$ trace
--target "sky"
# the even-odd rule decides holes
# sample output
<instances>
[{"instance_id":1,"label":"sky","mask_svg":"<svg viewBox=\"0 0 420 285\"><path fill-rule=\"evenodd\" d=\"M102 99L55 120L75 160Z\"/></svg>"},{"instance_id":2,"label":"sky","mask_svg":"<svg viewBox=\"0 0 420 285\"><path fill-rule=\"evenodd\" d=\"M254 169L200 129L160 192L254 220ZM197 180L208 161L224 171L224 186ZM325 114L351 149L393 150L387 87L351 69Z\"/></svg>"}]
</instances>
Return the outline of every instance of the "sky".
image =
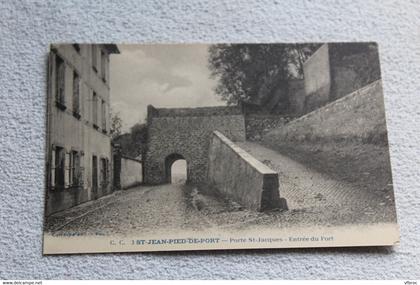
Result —
<instances>
[{"instance_id":1,"label":"sky","mask_svg":"<svg viewBox=\"0 0 420 285\"><path fill-rule=\"evenodd\" d=\"M210 72L207 66L208 52L208 45L192 45L175 44L171 45L118 45L121 54L111 55L110 64L111 108L113 113L119 113L123 123L122 132L128 132L135 123L143 123L147 114L147 105L151 104L156 107L192 107L226 105L214 92L217 81L210 78Z\"/></svg>"}]
</instances>

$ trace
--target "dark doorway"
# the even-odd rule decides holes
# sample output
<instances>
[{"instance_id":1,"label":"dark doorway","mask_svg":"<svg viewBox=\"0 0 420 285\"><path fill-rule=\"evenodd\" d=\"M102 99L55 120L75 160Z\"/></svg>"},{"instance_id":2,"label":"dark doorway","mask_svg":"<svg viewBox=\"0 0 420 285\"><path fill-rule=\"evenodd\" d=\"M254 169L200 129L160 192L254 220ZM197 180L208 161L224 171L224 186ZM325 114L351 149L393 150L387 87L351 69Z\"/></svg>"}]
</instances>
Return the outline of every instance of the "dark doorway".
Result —
<instances>
[{"instance_id":1,"label":"dark doorway","mask_svg":"<svg viewBox=\"0 0 420 285\"><path fill-rule=\"evenodd\" d=\"M175 153L168 156L165 160L166 181L167 183L180 184L184 184L188 182L187 167L187 162L183 156Z\"/></svg>"},{"instance_id":2,"label":"dark doorway","mask_svg":"<svg viewBox=\"0 0 420 285\"><path fill-rule=\"evenodd\" d=\"M120 179L121 165L121 156L119 155L114 155L113 158L113 164L114 162L113 169L113 183L114 189L120 189L121 187Z\"/></svg>"},{"instance_id":3,"label":"dark doorway","mask_svg":"<svg viewBox=\"0 0 420 285\"><path fill-rule=\"evenodd\" d=\"M92 158L92 199L97 199L98 197L98 167L97 156L93 155Z\"/></svg>"}]
</instances>

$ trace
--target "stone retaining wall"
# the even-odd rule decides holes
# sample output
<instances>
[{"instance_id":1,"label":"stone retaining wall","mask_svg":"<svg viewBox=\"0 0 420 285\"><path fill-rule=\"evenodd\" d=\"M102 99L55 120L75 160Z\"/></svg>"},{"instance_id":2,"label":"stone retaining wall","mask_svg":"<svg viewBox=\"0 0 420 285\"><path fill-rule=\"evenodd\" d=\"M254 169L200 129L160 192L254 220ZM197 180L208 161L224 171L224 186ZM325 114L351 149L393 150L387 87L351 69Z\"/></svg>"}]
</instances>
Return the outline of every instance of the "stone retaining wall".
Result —
<instances>
[{"instance_id":1,"label":"stone retaining wall","mask_svg":"<svg viewBox=\"0 0 420 285\"><path fill-rule=\"evenodd\" d=\"M222 194L228 196L242 205L250 209L260 211L276 208L286 209L287 207L285 199L281 199L279 195L279 187L278 174L233 143L233 142L216 130L211 139L209 155L208 178L209 184Z\"/></svg>"},{"instance_id":2,"label":"stone retaining wall","mask_svg":"<svg viewBox=\"0 0 420 285\"><path fill-rule=\"evenodd\" d=\"M268 132L272 129L280 127L284 125L288 121L284 116L276 115L272 115L248 114L245 116L246 136L247 140L257 141L261 140L264 134Z\"/></svg>"},{"instance_id":3,"label":"stone retaining wall","mask_svg":"<svg viewBox=\"0 0 420 285\"><path fill-rule=\"evenodd\" d=\"M385 113L383 99L381 80L378 80L346 96L328 104L327 105L290 122L282 127L272 130L264 136L263 141L267 144L273 146L277 144L306 142L355 141L366 143L381 144L386 143L386 132Z\"/></svg>"},{"instance_id":4,"label":"stone retaining wall","mask_svg":"<svg viewBox=\"0 0 420 285\"><path fill-rule=\"evenodd\" d=\"M322 45L304 64L303 68L305 81L305 90L306 96L304 104L304 113L308 113L337 99L345 96L381 78L378 49L376 43L362 42L358 43L330 43Z\"/></svg>"},{"instance_id":5,"label":"stone retaining wall","mask_svg":"<svg viewBox=\"0 0 420 285\"><path fill-rule=\"evenodd\" d=\"M121 157L121 168L120 179L121 187L122 189L126 189L140 184L143 182L142 167L142 163L138 160L126 157Z\"/></svg>"}]
</instances>

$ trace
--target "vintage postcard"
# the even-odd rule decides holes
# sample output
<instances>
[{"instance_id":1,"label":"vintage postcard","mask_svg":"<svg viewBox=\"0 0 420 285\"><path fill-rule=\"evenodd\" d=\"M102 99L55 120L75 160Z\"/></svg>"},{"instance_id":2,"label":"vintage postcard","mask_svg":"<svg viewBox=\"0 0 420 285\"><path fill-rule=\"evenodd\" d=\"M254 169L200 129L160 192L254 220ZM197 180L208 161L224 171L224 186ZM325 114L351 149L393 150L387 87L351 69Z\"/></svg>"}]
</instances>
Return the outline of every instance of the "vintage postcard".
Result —
<instances>
[{"instance_id":1,"label":"vintage postcard","mask_svg":"<svg viewBox=\"0 0 420 285\"><path fill-rule=\"evenodd\" d=\"M129 45L107 44L51 44L48 60L46 178L44 239L44 254L147 251L358 246L391 246L399 243L399 238L390 162L378 46L373 42L351 43L245 44L150 44Z\"/></svg>"}]
</instances>

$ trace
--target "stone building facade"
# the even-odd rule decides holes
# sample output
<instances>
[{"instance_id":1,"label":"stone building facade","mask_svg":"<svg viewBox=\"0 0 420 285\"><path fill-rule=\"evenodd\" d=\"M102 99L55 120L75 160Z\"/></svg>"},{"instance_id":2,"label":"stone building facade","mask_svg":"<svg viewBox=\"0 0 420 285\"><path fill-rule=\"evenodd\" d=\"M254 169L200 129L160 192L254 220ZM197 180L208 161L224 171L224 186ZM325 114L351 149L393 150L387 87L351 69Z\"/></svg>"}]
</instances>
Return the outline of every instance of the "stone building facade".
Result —
<instances>
[{"instance_id":1,"label":"stone building facade","mask_svg":"<svg viewBox=\"0 0 420 285\"><path fill-rule=\"evenodd\" d=\"M46 215L69 208L84 202L112 193L112 156L110 130L110 111L109 56L120 52L116 45L60 44L51 46L48 67L47 120L47 166L46 183L47 187L46 200Z\"/></svg>"}]
</instances>

